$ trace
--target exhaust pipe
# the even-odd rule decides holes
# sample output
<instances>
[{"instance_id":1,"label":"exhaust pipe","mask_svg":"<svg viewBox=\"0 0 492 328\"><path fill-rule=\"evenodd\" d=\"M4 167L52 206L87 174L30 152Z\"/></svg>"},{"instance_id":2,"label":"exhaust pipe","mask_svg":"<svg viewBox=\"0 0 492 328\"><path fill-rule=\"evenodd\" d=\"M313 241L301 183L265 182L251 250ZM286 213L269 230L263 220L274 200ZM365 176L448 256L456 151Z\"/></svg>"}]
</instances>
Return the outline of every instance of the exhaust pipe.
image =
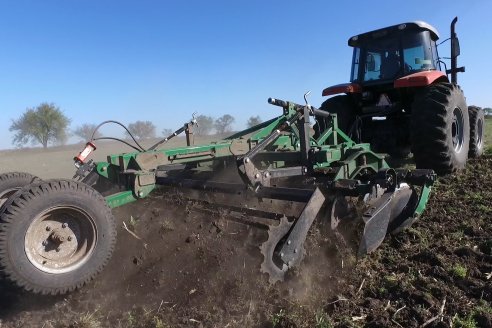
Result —
<instances>
[{"instance_id":1,"label":"exhaust pipe","mask_svg":"<svg viewBox=\"0 0 492 328\"><path fill-rule=\"evenodd\" d=\"M451 25L451 38L450 36L451 42L451 68L445 72L448 74L451 74L451 81L453 84L457 84L457 73L460 72L465 72L465 67L457 67L457 58L460 54L460 49L459 40L455 31L455 26L458 20L458 17L456 17L452 20Z\"/></svg>"}]
</instances>

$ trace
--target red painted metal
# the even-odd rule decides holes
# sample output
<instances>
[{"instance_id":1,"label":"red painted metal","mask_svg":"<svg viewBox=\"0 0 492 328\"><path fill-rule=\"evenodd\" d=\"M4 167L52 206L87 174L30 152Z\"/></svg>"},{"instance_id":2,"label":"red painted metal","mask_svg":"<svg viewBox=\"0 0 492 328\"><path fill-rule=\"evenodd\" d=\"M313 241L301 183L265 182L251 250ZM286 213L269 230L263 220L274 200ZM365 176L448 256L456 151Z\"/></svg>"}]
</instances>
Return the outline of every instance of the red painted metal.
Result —
<instances>
[{"instance_id":1,"label":"red painted metal","mask_svg":"<svg viewBox=\"0 0 492 328\"><path fill-rule=\"evenodd\" d=\"M345 84L340 84L329 87L324 89L322 93L322 96L327 96L342 93L359 93L363 92L361 86L355 83L343 83Z\"/></svg>"},{"instance_id":2,"label":"red painted metal","mask_svg":"<svg viewBox=\"0 0 492 328\"><path fill-rule=\"evenodd\" d=\"M447 78L446 74L440 71L425 71L421 72L415 73L395 80L394 85L395 88L415 87L426 86L431 84L435 82L439 79L443 81L449 82L448 78Z\"/></svg>"}]
</instances>

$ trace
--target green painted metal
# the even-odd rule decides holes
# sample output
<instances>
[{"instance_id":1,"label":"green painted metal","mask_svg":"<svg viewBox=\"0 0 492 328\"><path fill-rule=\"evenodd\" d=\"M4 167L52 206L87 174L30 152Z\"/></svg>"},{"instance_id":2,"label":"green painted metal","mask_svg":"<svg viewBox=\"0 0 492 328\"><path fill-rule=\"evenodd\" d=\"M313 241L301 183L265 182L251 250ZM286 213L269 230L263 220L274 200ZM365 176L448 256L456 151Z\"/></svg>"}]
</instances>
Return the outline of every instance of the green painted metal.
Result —
<instances>
[{"instance_id":1,"label":"green painted metal","mask_svg":"<svg viewBox=\"0 0 492 328\"><path fill-rule=\"evenodd\" d=\"M354 179L365 170L375 173L384 168L390 168L382 156L375 153L370 150L370 144L358 144L347 149L342 160L336 164L341 166L334 178L334 180L343 179Z\"/></svg>"},{"instance_id":2,"label":"green painted metal","mask_svg":"<svg viewBox=\"0 0 492 328\"><path fill-rule=\"evenodd\" d=\"M139 199L144 198L150 194L155 188L155 185L151 185L147 186L139 187L138 197L133 190L129 190L121 192L116 193L105 197L106 202L110 208L115 208L135 201Z\"/></svg>"},{"instance_id":3,"label":"green painted metal","mask_svg":"<svg viewBox=\"0 0 492 328\"><path fill-rule=\"evenodd\" d=\"M418 204L414 212L414 216L420 216L426 207L427 203L428 202L431 190L431 185L425 184L422 188L421 193Z\"/></svg>"},{"instance_id":4,"label":"green painted metal","mask_svg":"<svg viewBox=\"0 0 492 328\"><path fill-rule=\"evenodd\" d=\"M130 203L139 199L139 198L135 196L132 190L127 190L129 191L125 191L113 194L106 197L105 198L106 202L110 208L113 208L121 206Z\"/></svg>"},{"instance_id":5,"label":"green painted metal","mask_svg":"<svg viewBox=\"0 0 492 328\"><path fill-rule=\"evenodd\" d=\"M106 201L111 208L117 207L147 196L155 187L151 180L154 176L152 171L160 165L170 164L193 163L200 169L213 169L214 161L236 157L238 150L245 153L271 134L283 124L298 115L294 104L289 103L282 115L256 126L234 134L223 140L202 145L153 150L146 152L133 152L108 156L107 162L98 162L95 171L102 177L121 186L126 186L127 190L106 197ZM364 174L377 172L381 169L389 167L383 156L372 152L369 144L357 144L338 128L337 118L334 114L329 126L316 138L310 136L310 144L313 150L313 170L319 170L330 175L332 180L345 179L355 179ZM300 135L297 126L291 125L289 133L280 136L264 149L272 153L266 163L274 168L281 168L286 166L285 161L279 158L275 158L274 151L298 153L301 159L300 146ZM425 208L431 189L430 185L424 185L422 190L418 205L415 211L415 215L420 215ZM151 157L155 156L155 163L147 164L142 156ZM242 140L237 148L237 140Z\"/></svg>"},{"instance_id":6,"label":"green painted metal","mask_svg":"<svg viewBox=\"0 0 492 328\"><path fill-rule=\"evenodd\" d=\"M226 138L225 140L231 140L244 137L251 134L249 140L253 141L257 141L262 139L270 134L285 118L284 116L280 116L273 119L267 121L255 126L242 131L232 135Z\"/></svg>"},{"instance_id":7,"label":"green painted metal","mask_svg":"<svg viewBox=\"0 0 492 328\"><path fill-rule=\"evenodd\" d=\"M204 160L227 156L231 156L232 154L229 149L232 142L231 140L225 140L205 145L181 147L164 150L154 150L149 153L163 153L168 159L169 163L185 163L199 160ZM120 166L125 170L131 166L132 160L134 160L136 156L143 153L137 152L126 153L108 156L108 162L111 164ZM192 157L189 155L196 155L196 157Z\"/></svg>"}]
</instances>

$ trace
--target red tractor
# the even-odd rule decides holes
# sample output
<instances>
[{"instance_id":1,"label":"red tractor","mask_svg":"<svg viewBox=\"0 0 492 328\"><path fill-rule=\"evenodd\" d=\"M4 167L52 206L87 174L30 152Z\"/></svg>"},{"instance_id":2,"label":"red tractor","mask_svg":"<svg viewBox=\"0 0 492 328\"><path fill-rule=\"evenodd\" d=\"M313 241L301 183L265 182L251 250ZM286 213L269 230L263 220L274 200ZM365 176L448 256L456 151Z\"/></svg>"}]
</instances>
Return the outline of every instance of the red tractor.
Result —
<instances>
[{"instance_id":1,"label":"red tractor","mask_svg":"<svg viewBox=\"0 0 492 328\"><path fill-rule=\"evenodd\" d=\"M437 30L429 24L420 21L396 25L354 36L348 40L349 46L354 47L350 83L336 85L324 89L323 96L337 95L328 99L321 105L321 109L337 115L339 127L355 141L370 143L374 151L388 154L397 158L405 157L412 153L417 168L433 169L440 174L450 173L464 167L468 157L477 157L483 153L484 111L474 106L467 107L466 99L461 88L457 83L457 72L465 72L464 67L457 67L457 58L460 53L459 42L455 32L456 17L451 24L451 58L450 70L439 57L436 42L439 37ZM318 126L322 129L328 123L322 118L318 118Z\"/></svg>"}]
</instances>

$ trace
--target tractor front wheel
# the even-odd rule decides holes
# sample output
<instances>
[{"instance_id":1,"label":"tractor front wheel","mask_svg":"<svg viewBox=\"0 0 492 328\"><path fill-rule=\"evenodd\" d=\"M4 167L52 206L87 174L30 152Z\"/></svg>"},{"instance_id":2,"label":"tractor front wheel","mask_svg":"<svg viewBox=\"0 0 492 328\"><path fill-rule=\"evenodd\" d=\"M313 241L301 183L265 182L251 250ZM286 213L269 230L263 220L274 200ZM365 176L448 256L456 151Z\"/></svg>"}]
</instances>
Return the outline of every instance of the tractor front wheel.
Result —
<instances>
[{"instance_id":1,"label":"tractor front wheel","mask_svg":"<svg viewBox=\"0 0 492 328\"><path fill-rule=\"evenodd\" d=\"M470 134L468 111L463 93L458 85L447 83L439 83L425 87L417 94L412 106L411 134L412 150L417 168L432 169L439 174L447 174L464 168L468 157Z\"/></svg>"},{"instance_id":2,"label":"tractor front wheel","mask_svg":"<svg viewBox=\"0 0 492 328\"><path fill-rule=\"evenodd\" d=\"M347 95L339 95L328 99L322 103L319 109L328 112L332 114L337 114L337 120L339 129L343 132L348 135L350 134L350 130L355 120L356 116L356 110L355 105L352 99ZM320 135L327 127L327 123L326 118L321 117L317 117L317 124L315 125L316 137Z\"/></svg>"},{"instance_id":3,"label":"tractor front wheel","mask_svg":"<svg viewBox=\"0 0 492 328\"><path fill-rule=\"evenodd\" d=\"M66 293L82 286L99 273L110 259L116 240L116 230L114 218L104 199L97 191L82 183L69 180L50 180L32 184L10 197L0 211L0 271L4 272L8 279L27 290L36 293L57 295Z\"/></svg>"},{"instance_id":4,"label":"tractor front wheel","mask_svg":"<svg viewBox=\"0 0 492 328\"><path fill-rule=\"evenodd\" d=\"M483 154L484 148L484 111L480 107L474 106L469 106L468 109L470 125L470 137L469 152L468 156L471 158L475 158L479 157Z\"/></svg>"}]
</instances>

